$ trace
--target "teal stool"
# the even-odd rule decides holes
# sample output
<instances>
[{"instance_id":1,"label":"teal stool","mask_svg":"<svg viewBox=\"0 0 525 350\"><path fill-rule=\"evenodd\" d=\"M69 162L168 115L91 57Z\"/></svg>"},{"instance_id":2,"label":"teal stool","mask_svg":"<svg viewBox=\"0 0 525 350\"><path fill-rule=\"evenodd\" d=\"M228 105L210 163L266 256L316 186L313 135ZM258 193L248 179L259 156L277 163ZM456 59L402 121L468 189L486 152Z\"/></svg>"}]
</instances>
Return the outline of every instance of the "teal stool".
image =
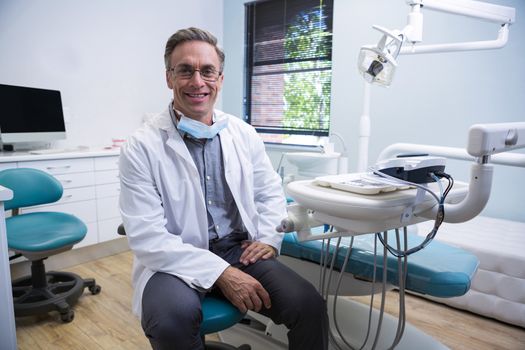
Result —
<instances>
[{"instance_id":1,"label":"teal stool","mask_svg":"<svg viewBox=\"0 0 525 350\"><path fill-rule=\"evenodd\" d=\"M242 313L226 299L214 296L207 295L202 302L202 307L203 319L201 324L200 333L203 339L206 334L216 333L231 327L233 326L244 318L245 314ZM249 350L252 348L248 345L244 344L238 347L235 347L228 344L211 341L206 341L205 346L206 350ZM126 234L123 224L120 224L117 230L118 234L122 235L126 235Z\"/></svg>"},{"instance_id":2,"label":"teal stool","mask_svg":"<svg viewBox=\"0 0 525 350\"><path fill-rule=\"evenodd\" d=\"M0 185L13 190L13 199L4 203L6 210L12 210L12 216L6 219L6 230L9 249L16 253L9 260L23 256L31 261L31 275L20 278L12 281L12 288L15 316L20 317L47 313L53 311L58 311L63 322L71 322L74 318L74 312L72 308L86 287L94 294L98 294L102 288L92 279L83 279L75 274L67 272L46 272L44 261L47 257L69 250L86 236L87 229L86 225L73 215L57 212L42 212L22 213L20 209L26 207L51 203L58 201L63 193L62 185L52 176L40 170L27 168L16 168L0 171Z\"/></svg>"}]
</instances>

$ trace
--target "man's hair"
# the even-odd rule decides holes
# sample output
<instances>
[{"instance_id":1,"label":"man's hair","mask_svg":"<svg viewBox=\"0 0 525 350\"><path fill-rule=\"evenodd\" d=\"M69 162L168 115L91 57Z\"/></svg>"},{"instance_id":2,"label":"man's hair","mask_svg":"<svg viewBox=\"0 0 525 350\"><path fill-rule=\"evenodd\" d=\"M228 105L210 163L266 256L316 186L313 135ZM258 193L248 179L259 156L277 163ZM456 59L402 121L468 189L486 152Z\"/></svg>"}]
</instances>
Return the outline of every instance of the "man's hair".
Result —
<instances>
[{"instance_id":1,"label":"man's hair","mask_svg":"<svg viewBox=\"0 0 525 350\"><path fill-rule=\"evenodd\" d=\"M171 36L168 40L166 44L164 57L165 65L166 69L170 69L170 58L172 53L176 46L184 42L193 41L202 41L208 43L214 47L220 61L220 67L219 69L222 73L224 66L225 54L219 46L218 48L216 37L208 31L193 27L188 28L179 30Z\"/></svg>"}]
</instances>

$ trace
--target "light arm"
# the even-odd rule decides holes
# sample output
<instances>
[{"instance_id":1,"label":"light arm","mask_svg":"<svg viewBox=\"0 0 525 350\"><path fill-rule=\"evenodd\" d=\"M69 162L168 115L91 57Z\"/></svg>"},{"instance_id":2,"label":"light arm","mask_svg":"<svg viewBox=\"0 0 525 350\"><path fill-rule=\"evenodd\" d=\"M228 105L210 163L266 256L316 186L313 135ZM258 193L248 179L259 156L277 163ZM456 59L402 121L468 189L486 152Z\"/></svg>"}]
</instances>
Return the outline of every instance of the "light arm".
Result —
<instances>
[{"instance_id":1,"label":"light arm","mask_svg":"<svg viewBox=\"0 0 525 350\"><path fill-rule=\"evenodd\" d=\"M401 49L400 54L417 54L447 52L481 50L496 49L501 48L506 45L508 38L509 25L515 22L515 9L510 7L501 6L479 1L465 0L406 0L407 4L411 6L411 11L408 16L407 25L402 31L405 44ZM414 45L422 41L423 33L423 16L421 12L422 8L456 15L460 15L491 22L501 25L498 34L497 39L491 40L427 45ZM409 43L413 45L406 45Z\"/></svg>"},{"instance_id":2,"label":"light arm","mask_svg":"<svg viewBox=\"0 0 525 350\"><path fill-rule=\"evenodd\" d=\"M515 19L515 10L514 8L493 4L486 2L471 0L406 0L407 4L411 6L421 6L425 8L447 13L465 16L501 24L508 23L514 23Z\"/></svg>"}]
</instances>

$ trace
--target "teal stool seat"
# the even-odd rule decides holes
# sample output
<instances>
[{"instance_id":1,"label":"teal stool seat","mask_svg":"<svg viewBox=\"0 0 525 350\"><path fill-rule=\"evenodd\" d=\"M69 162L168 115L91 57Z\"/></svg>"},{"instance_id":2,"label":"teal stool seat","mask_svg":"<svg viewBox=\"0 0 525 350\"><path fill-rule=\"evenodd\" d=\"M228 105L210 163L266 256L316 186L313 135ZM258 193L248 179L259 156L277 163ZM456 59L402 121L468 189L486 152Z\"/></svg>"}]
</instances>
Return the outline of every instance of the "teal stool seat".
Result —
<instances>
[{"instance_id":1,"label":"teal stool seat","mask_svg":"<svg viewBox=\"0 0 525 350\"><path fill-rule=\"evenodd\" d=\"M225 299L211 295L207 295L202 302L202 308L203 318L200 329L201 336L203 337L207 334L217 333L233 326L244 318L245 314L239 311L235 306ZM235 347L225 343L212 341L205 341L205 350L249 350L252 348L248 345L244 344L238 347Z\"/></svg>"},{"instance_id":2,"label":"teal stool seat","mask_svg":"<svg viewBox=\"0 0 525 350\"><path fill-rule=\"evenodd\" d=\"M74 273L53 271L45 272L44 260L50 256L70 249L84 238L87 232L87 227L81 220L70 214L58 212L32 212L26 213L24 208L57 202L63 194L63 188L59 181L49 174L40 170L27 168L16 168L0 171L0 185L13 190L13 199L4 203L5 210L12 210L12 215L6 219L6 235L9 249L15 252L10 261L24 255L31 263L31 275L20 278L12 281L12 288L15 316L20 317L47 313L53 311L58 311L62 321L69 322L73 320L74 314L72 307L83 293L84 288L88 288L92 294L98 294L102 288L92 279L83 279Z\"/></svg>"},{"instance_id":3,"label":"teal stool seat","mask_svg":"<svg viewBox=\"0 0 525 350\"><path fill-rule=\"evenodd\" d=\"M479 261L476 256L462 249L445 244L434 240L424 249L408 257L408 265L405 289L432 296L446 298L464 295L470 288L471 281L479 265ZM374 241L374 234L355 236L352 250L345 271L365 280L372 280L374 259L373 253ZM281 249L281 254L316 263L320 262L322 243L318 241L311 241L299 242L295 232L285 235ZM397 258L389 254L387 258L387 279L390 284L397 286L399 281L398 276ZM383 269L383 251L381 243L378 243L377 252L377 265L376 276L381 276ZM335 269L341 269L348 247L340 247L335 264ZM424 239L414 234L408 234L408 247L418 245ZM391 245L395 245L394 235L390 233L388 241Z\"/></svg>"},{"instance_id":4,"label":"teal stool seat","mask_svg":"<svg viewBox=\"0 0 525 350\"><path fill-rule=\"evenodd\" d=\"M215 333L228 328L234 325L244 318L244 314L229 302L224 299L212 296L206 296L202 303L203 320L200 329L201 335Z\"/></svg>"},{"instance_id":5,"label":"teal stool seat","mask_svg":"<svg viewBox=\"0 0 525 350\"><path fill-rule=\"evenodd\" d=\"M86 225L73 215L57 212L36 212L15 216L7 219L6 224L7 235L9 248L16 251L25 252L34 252L51 251L59 249L65 246L70 246L79 242L85 237L87 230Z\"/></svg>"}]
</instances>

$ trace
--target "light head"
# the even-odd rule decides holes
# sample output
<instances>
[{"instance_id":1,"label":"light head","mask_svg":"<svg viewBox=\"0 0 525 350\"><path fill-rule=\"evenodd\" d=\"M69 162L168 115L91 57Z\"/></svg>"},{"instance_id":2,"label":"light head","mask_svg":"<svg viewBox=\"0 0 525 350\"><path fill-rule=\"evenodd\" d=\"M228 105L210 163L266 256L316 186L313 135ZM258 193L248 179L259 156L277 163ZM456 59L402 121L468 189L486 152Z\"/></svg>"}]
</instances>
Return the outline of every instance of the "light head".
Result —
<instances>
[{"instance_id":1,"label":"light head","mask_svg":"<svg viewBox=\"0 0 525 350\"><path fill-rule=\"evenodd\" d=\"M373 28L383 33L383 35L376 46L372 46L368 45L361 48L358 60L358 69L368 83L375 83L384 86L388 86L391 84L397 65L396 59L399 54L403 41L403 35L386 29L379 26L373 26Z\"/></svg>"}]
</instances>

